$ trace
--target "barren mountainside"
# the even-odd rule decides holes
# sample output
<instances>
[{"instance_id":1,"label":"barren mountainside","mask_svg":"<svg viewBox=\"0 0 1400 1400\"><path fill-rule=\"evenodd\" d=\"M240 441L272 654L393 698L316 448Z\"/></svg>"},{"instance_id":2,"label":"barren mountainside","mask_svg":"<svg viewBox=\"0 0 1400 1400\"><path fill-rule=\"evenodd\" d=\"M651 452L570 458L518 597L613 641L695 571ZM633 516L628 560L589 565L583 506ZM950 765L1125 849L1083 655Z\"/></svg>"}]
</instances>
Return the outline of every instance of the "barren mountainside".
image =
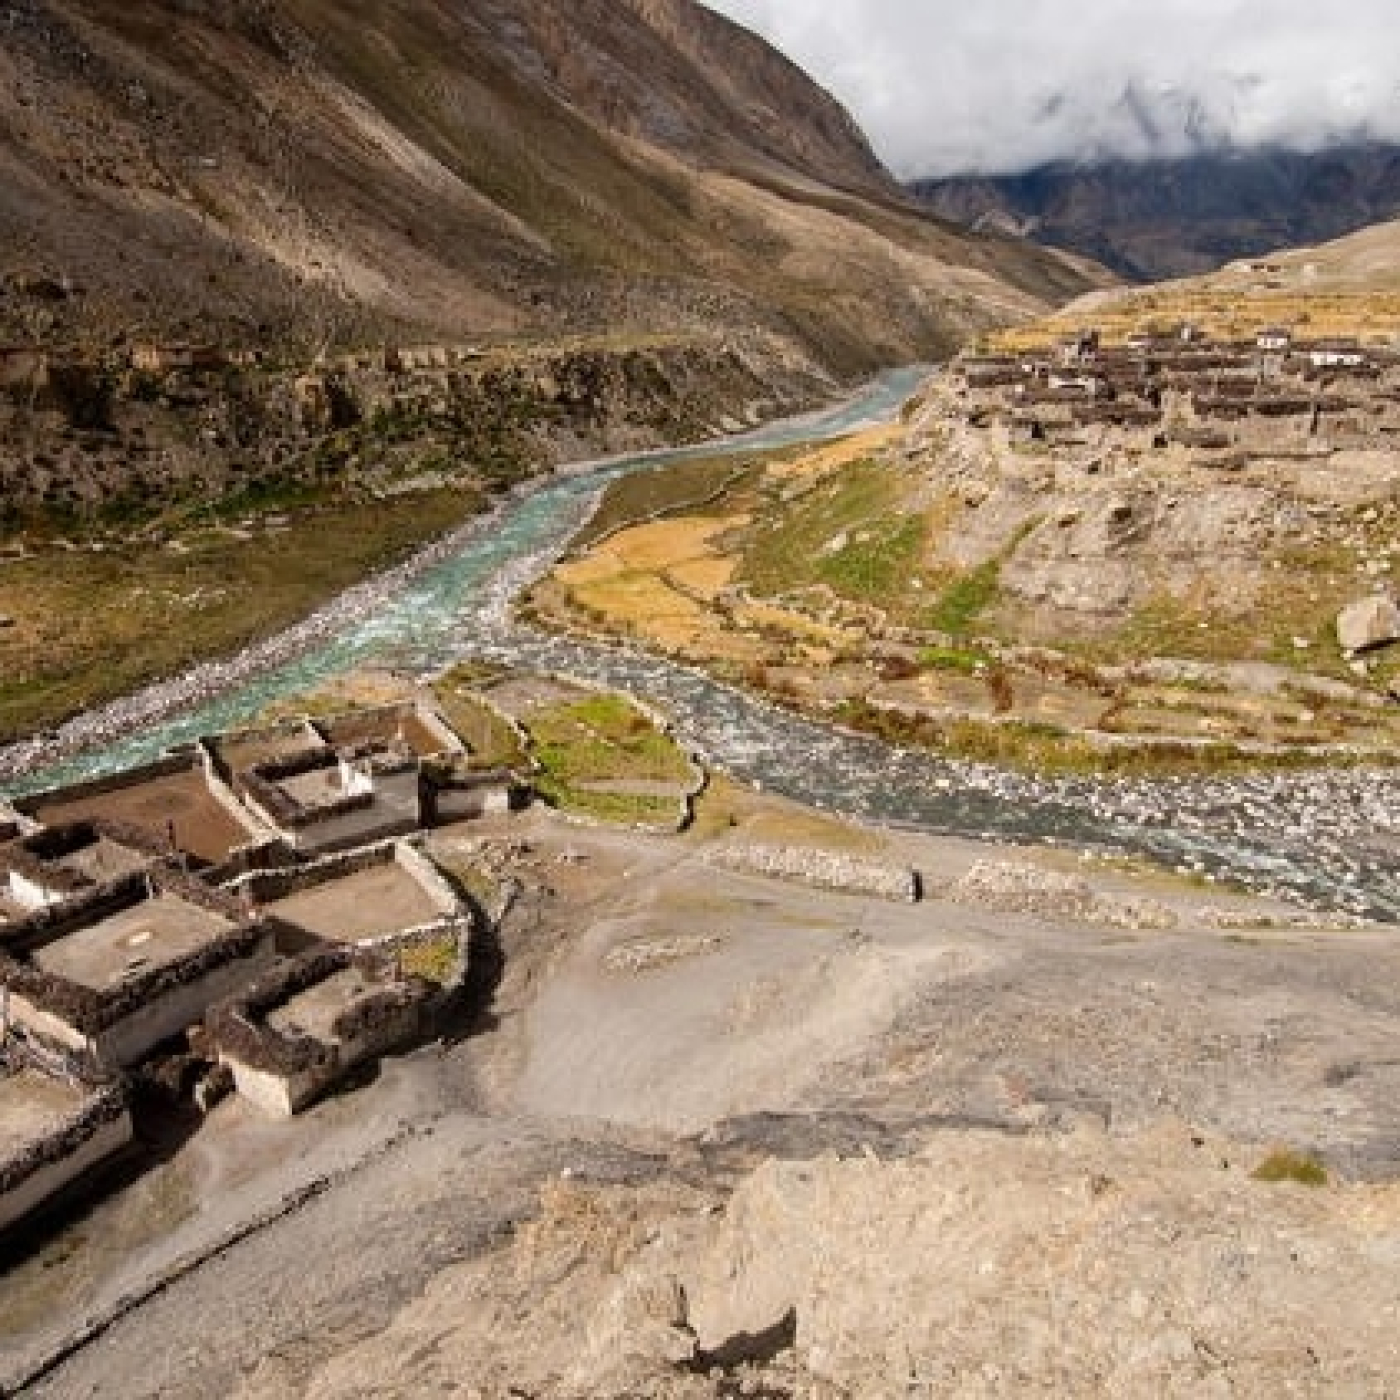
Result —
<instances>
[{"instance_id":1,"label":"barren mountainside","mask_svg":"<svg viewBox=\"0 0 1400 1400\"><path fill-rule=\"evenodd\" d=\"M531 0L394 0L366 9L317 0L261 0L232 7L203 0L144 0L115 7L92 0L20 0L0 13L0 332L11 341L105 345L165 337L303 348L378 341L396 332L433 340L570 331L764 329L790 338L840 372L942 351L972 328L1009 319L1085 288L1092 275L1070 261L1007 241L967 237L910 208L840 105L756 37L688 0L587 1L566 8Z\"/></svg>"}]
</instances>

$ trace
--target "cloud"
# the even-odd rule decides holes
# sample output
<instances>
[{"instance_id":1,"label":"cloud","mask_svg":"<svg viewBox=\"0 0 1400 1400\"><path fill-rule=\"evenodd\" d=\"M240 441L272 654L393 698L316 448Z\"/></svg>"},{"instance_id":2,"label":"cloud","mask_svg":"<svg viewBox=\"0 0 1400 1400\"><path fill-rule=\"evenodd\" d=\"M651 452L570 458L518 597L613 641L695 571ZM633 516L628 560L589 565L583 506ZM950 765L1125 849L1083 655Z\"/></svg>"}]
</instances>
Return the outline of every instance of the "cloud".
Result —
<instances>
[{"instance_id":1,"label":"cloud","mask_svg":"<svg viewBox=\"0 0 1400 1400\"><path fill-rule=\"evenodd\" d=\"M1393 61L1394 0L1350 0L1343 6L1310 0L1018 0L708 0L709 4L772 39L848 105L887 162L902 176L1016 172L1051 160L1182 155L1201 149L1272 144L1306 150L1360 137L1400 141L1400 66Z\"/></svg>"}]
</instances>

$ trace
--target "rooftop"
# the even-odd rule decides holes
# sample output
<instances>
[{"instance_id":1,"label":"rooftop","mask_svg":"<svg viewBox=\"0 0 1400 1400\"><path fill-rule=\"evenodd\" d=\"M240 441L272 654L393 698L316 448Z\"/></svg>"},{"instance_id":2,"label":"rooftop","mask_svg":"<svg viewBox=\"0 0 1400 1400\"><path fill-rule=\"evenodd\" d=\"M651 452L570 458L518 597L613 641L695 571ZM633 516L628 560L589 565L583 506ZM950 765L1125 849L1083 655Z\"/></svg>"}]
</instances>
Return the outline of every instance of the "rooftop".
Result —
<instances>
[{"instance_id":1,"label":"rooftop","mask_svg":"<svg viewBox=\"0 0 1400 1400\"><path fill-rule=\"evenodd\" d=\"M227 859L231 851L254 839L251 830L238 822L211 794L202 772L192 766L189 770L162 777L146 778L106 792L67 798L60 794L42 800L33 807L33 816L48 827L91 818L132 825L161 841L168 841L172 828L178 847L199 859L217 864Z\"/></svg>"},{"instance_id":2,"label":"rooftop","mask_svg":"<svg viewBox=\"0 0 1400 1400\"><path fill-rule=\"evenodd\" d=\"M289 1036L306 1036L323 1043L330 1043L338 1039L335 1027L338 1020L346 1011L369 996L376 996L384 990L383 982L371 976L365 968L352 963L297 993L269 1012L265 1020L272 1029Z\"/></svg>"},{"instance_id":3,"label":"rooftop","mask_svg":"<svg viewBox=\"0 0 1400 1400\"><path fill-rule=\"evenodd\" d=\"M0 1066L0 1163L5 1162L35 1141L46 1137L58 1130L82 1108L90 1094L81 1087L27 1068L8 1072Z\"/></svg>"},{"instance_id":4,"label":"rooftop","mask_svg":"<svg viewBox=\"0 0 1400 1400\"><path fill-rule=\"evenodd\" d=\"M103 884L145 868L149 861L148 854L100 832L91 844L79 847L56 863L85 877L95 884Z\"/></svg>"},{"instance_id":5,"label":"rooftop","mask_svg":"<svg viewBox=\"0 0 1400 1400\"><path fill-rule=\"evenodd\" d=\"M293 802L303 808L315 808L332 803L346 795L346 788L338 762L330 762L325 766L279 779L275 785Z\"/></svg>"},{"instance_id":6,"label":"rooftop","mask_svg":"<svg viewBox=\"0 0 1400 1400\"><path fill-rule=\"evenodd\" d=\"M330 879L265 906L269 914L310 934L330 941L355 942L385 936L427 924L442 917L445 911L429 890L398 862L392 860L357 872Z\"/></svg>"},{"instance_id":7,"label":"rooftop","mask_svg":"<svg viewBox=\"0 0 1400 1400\"><path fill-rule=\"evenodd\" d=\"M153 861L167 854L167 844L138 829L114 827L107 823L85 821L42 829L0 848L0 881L7 872L27 877L49 889L73 893L86 888L108 884L149 867Z\"/></svg>"},{"instance_id":8,"label":"rooftop","mask_svg":"<svg viewBox=\"0 0 1400 1400\"><path fill-rule=\"evenodd\" d=\"M177 963L236 928L232 919L166 891L36 948L31 959L40 970L101 993L116 986L132 976Z\"/></svg>"}]
</instances>

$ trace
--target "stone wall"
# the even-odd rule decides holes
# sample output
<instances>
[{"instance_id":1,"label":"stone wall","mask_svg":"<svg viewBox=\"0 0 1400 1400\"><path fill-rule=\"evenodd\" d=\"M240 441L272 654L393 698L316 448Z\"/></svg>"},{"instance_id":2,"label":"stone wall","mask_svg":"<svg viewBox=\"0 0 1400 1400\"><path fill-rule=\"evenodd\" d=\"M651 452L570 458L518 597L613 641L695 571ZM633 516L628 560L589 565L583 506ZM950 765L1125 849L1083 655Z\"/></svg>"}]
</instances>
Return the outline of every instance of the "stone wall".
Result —
<instances>
[{"instance_id":1,"label":"stone wall","mask_svg":"<svg viewBox=\"0 0 1400 1400\"><path fill-rule=\"evenodd\" d=\"M20 813L31 816L41 808L59 801L72 803L125 790L153 780L170 777L189 771L202 762L195 752L181 751L146 764L117 773L17 799L14 805Z\"/></svg>"},{"instance_id":2,"label":"stone wall","mask_svg":"<svg viewBox=\"0 0 1400 1400\"><path fill-rule=\"evenodd\" d=\"M239 957L206 967L198 977L188 977L141 1001L127 1016L103 1030L92 1042L92 1054L101 1066L126 1068L139 1062L157 1045L201 1023L210 1006L237 993L262 972L273 965L277 957L275 939L269 929Z\"/></svg>"},{"instance_id":3,"label":"stone wall","mask_svg":"<svg viewBox=\"0 0 1400 1400\"><path fill-rule=\"evenodd\" d=\"M844 853L806 847L743 845L722 848L707 855L709 863L733 871L795 881L836 892L871 896L903 902L917 902L922 896L922 881L919 873L909 868L870 862Z\"/></svg>"}]
</instances>

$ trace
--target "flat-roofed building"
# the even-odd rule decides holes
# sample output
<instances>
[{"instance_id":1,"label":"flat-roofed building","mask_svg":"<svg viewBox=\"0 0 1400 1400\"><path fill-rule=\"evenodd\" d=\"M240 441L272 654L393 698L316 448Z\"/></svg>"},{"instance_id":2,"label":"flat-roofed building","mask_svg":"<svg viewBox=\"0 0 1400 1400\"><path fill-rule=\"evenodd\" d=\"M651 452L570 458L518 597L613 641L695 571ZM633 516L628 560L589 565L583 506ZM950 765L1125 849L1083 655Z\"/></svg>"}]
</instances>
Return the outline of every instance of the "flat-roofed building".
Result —
<instances>
[{"instance_id":1,"label":"flat-roofed building","mask_svg":"<svg viewBox=\"0 0 1400 1400\"><path fill-rule=\"evenodd\" d=\"M61 905L124 877L170 860L169 847L144 830L96 820L86 820L38 830L0 845L0 897L24 916L37 910Z\"/></svg>"},{"instance_id":2,"label":"flat-roofed building","mask_svg":"<svg viewBox=\"0 0 1400 1400\"><path fill-rule=\"evenodd\" d=\"M199 1022L210 1005L240 989L275 958L275 940L268 925L233 898L167 869L131 875L0 929L0 978L13 1022L44 1041L86 1056L103 1068L122 1068L138 1062L155 1047Z\"/></svg>"},{"instance_id":3,"label":"flat-roofed building","mask_svg":"<svg viewBox=\"0 0 1400 1400\"><path fill-rule=\"evenodd\" d=\"M94 820L136 829L199 865L221 865L235 852L268 836L220 785L200 750L181 753L124 773L20 799L16 805L21 812L46 827Z\"/></svg>"},{"instance_id":4,"label":"flat-roofed building","mask_svg":"<svg viewBox=\"0 0 1400 1400\"><path fill-rule=\"evenodd\" d=\"M259 908L276 927L280 946L292 949L326 943L378 946L444 935L466 936L472 912L436 866L410 843L395 841L352 852L336 854L300 867L250 874L232 886L242 898Z\"/></svg>"},{"instance_id":5,"label":"flat-roofed building","mask_svg":"<svg viewBox=\"0 0 1400 1400\"><path fill-rule=\"evenodd\" d=\"M46 1204L131 1142L133 1127L125 1093L118 1085L88 1082L74 1074L59 1074L16 1052L13 1044L0 1052L0 1232L8 1228Z\"/></svg>"},{"instance_id":6,"label":"flat-roofed building","mask_svg":"<svg viewBox=\"0 0 1400 1400\"><path fill-rule=\"evenodd\" d=\"M221 1061L230 1068L238 1093L273 1116L290 1117L311 1103L358 1065L418 1038L427 1024L430 1008L442 989L426 979L406 972L394 957L343 947L318 950L277 968L245 992L210 1011L209 1029Z\"/></svg>"}]
</instances>

